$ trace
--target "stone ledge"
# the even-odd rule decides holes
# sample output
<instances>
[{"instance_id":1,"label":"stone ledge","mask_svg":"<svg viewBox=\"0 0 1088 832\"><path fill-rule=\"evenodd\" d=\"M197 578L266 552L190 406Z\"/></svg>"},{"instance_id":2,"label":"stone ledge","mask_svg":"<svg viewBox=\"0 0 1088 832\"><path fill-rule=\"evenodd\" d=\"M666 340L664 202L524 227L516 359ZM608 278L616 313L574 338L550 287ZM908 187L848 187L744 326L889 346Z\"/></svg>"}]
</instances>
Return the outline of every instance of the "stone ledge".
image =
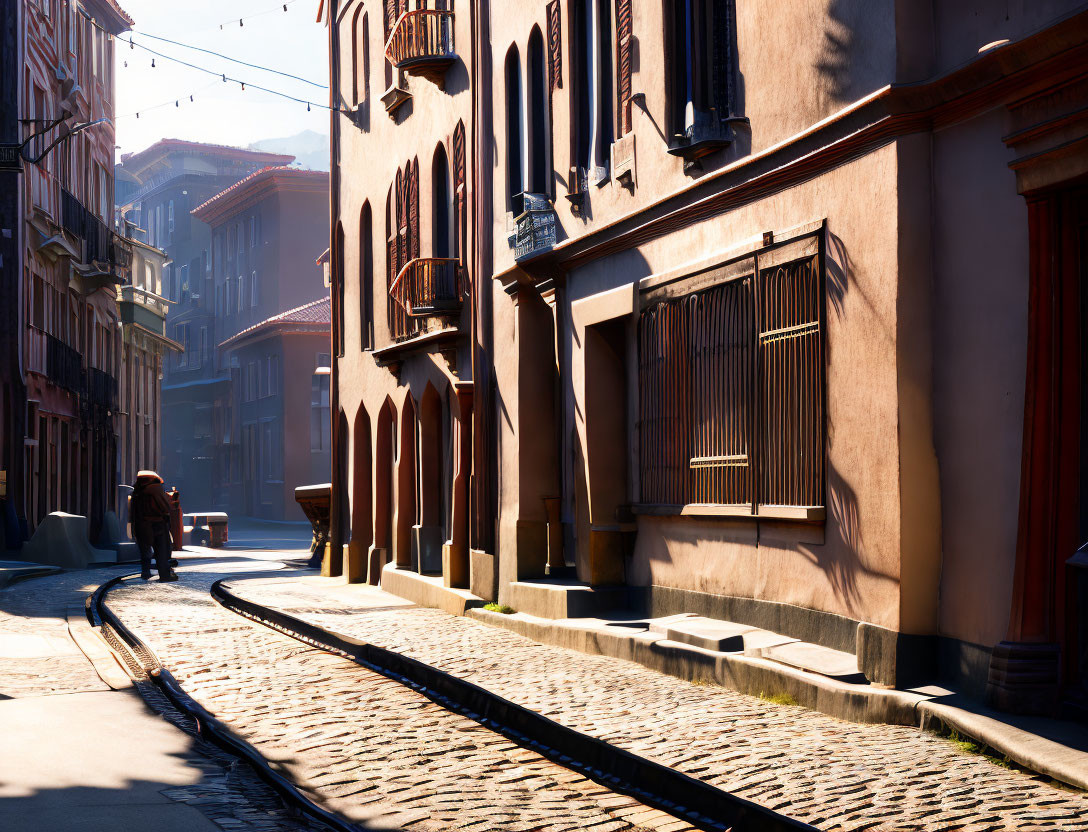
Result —
<instances>
[{"instance_id":1,"label":"stone ledge","mask_svg":"<svg viewBox=\"0 0 1088 832\"><path fill-rule=\"evenodd\" d=\"M918 726L917 705L929 697L921 694L841 682L764 658L719 652L667 639L660 633L626 631L601 619L550 620L519 613L505 615L480 609L472 609L467 614L474 619L505 628L536 641L588 653L632 661L654 670L690 681L717 684L750 695L788 694L802 706L856 723L880 723Z\"/></svg>"},{"instance_id":2,"label":"stone ledge","mask_svg":"<svg viewBox=\"0 0 1088 832\"><path fill-rule=\"evenodd\" d=\"M440 609L452 615L463 616L471 609L483 606L486 602L481 598L464 589L445 587L441 576L427 576L404 569L398 569L395 563L388 563L381 572L381 588L386 591L419 605Z\"/></svg>"}]
</instances>

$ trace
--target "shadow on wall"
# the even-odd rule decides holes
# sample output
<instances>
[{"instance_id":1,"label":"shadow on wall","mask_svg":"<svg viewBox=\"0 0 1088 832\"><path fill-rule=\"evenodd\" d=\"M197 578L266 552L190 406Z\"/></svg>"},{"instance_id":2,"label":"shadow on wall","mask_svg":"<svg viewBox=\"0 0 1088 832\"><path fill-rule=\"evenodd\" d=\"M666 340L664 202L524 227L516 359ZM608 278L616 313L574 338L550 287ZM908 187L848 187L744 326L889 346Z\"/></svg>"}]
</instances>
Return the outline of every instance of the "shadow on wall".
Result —
<instances>
[{"instance_id":1,"label":"shadow on wall","mask_svg":"<svg viewBox=\"0 0 1088 832\"><path fill-rule=\"evenodd\" d=\"M879 19L873 12L871 0L832 0L824 23L823 42L815 67L827 94L834 103L841 104L856 101L888 79L880 75L878 67L869 65L868 50L874 36L873 32L864 30L864 22Z\"/></svg>"}]
</instances>

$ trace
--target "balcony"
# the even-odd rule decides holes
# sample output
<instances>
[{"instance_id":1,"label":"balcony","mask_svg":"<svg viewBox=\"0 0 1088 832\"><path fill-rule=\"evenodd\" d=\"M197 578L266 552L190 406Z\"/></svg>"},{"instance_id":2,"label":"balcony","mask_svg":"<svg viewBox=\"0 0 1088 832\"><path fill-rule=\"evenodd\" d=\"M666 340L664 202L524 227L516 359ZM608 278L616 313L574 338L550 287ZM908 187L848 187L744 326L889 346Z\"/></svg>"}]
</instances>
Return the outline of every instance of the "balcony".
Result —
<instances>
[{"instance_id":1,"label":"balcony","mask_svg":"<svg viewBox=\"0 0 1088 832\"><path fill-rule=\"evenodd\" d=\"M457 317L462 309L463 285L462 266L457 258L417 258L406 264L400 272L388 292L410 318L432 317Z\"/></svg>"},{"instance_id":2,"label":"balcony","mask_svg":"<svg viewBox=\"0 0 1088 832\"><path fill-rule=\"evenodd\" d=\"M46 377L54 384L73 393L80 393L83 389L83 370L82 357L79 352L53 336L45 334L46 358Z\"/></svg>"},{"instance_id":3,"label":"balcony","mask_svg":"<svg viewBox=\"0 0 1088 832\"><path fill-rule=\"evenodd\" d=\"M118 303L118 310L122 323L139 325L157 335L165 335L165 318L168 312L169 304L160 296L137 286L125 285L120 288Z\"/></svg>"},{"instance_id":4,"label":"balcony","mask_svg":"<svg viewBox=\"0 0 1088 832\"><path fill-rule=\"evenodd\" d=\"M106 224L84 206L75 196L65 189L61 189L61 224L65 231L83 241L81 262L88 265L97 262L106 262L110 260L111 246L111 234Z\"/></svg>"},{"instance_id":5,"label":"balcony","mask_svg":"<svg viewBox=\"0 0 1088 832\"><path fill-rule=\"evenodd\" d=\"M386 57L394 66L410 75L418 75L426 78L441 87L446 71L457 59L454 49L454 12L447 10L419 9L405 13L398 19L386 44Z\"/></svg>"},{"instance_id":6,"label":"balcony","mask_svg":"<svg viewBox=\"0 0 1088 832\"><path fill-rule=\"evenodd\" d=\"M515 231L514 238L515 260L519 261L552 249L556 243L556 217L554 208L542 195L530 194L521 194L519 202L524 209L515 219Z\"/></svg>"},{"instance_id":7,"label":"balcony","mask_svg":"<svg viewBox=\"0 0 1088 832\"><path fill-rule=\"evenodd\" d=\"M117 395L118 387L116 378L106 372L96 368L88 368L86 372L86 400L92 405L109 410L117 410Z\"/></svg>"}]
</instances>

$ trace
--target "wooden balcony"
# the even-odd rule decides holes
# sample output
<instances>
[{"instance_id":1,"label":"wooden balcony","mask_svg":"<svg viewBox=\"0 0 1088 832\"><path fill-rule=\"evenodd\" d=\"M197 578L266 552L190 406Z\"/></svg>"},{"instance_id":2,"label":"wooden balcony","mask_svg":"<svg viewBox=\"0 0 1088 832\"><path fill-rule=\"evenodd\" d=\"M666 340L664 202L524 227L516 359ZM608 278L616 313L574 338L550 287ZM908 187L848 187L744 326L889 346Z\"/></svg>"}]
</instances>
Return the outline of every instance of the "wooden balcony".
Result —
<instances>
[{"instance_id":1,"label":"wooden balcony","mask_svg":"<svg viewBox=\"0 0 1088 832\"><path fill-rule=\"evenodd\" d=\"M394 66L410 75L418 75L426 78L441 87L446 71L455 61L457 57L454 51L454 12L447 10L418 9L404 13L398 20L386 44L386 57Z\"/></svg>"},{"instance_id":2,"label":"wooden balcony","mask_svg":"<svg viewBox=\"0 0 1088 832\"><path fill-rule=\"evenodd\" d=\"M404 266L391 286L388 294L404 309L407 315L413 318L432 317L455 317L459 315L462 307L463 287L462 268L457 258L415 258Z\"/></svg>"}]
</instances>

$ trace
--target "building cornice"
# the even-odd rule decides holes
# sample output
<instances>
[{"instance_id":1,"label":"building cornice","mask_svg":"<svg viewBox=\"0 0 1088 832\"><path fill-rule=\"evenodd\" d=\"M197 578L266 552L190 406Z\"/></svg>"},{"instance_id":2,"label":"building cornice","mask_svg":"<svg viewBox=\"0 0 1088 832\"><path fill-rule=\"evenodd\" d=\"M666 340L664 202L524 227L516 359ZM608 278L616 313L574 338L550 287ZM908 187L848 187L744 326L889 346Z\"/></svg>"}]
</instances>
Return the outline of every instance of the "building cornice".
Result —
<instances>
[{"instance_id":1,"label":"building cornice","mask_svg":"<svg viewBox=\"0 0 1088 832\"><path fill-rule=\"evenodd\" d=\"M281 192L317 193L321 194L328 193L329 173L283 167L261 169L209 199L191 211L194 217L214 227L272 195Z\"/></svg>"}]
</instances>

